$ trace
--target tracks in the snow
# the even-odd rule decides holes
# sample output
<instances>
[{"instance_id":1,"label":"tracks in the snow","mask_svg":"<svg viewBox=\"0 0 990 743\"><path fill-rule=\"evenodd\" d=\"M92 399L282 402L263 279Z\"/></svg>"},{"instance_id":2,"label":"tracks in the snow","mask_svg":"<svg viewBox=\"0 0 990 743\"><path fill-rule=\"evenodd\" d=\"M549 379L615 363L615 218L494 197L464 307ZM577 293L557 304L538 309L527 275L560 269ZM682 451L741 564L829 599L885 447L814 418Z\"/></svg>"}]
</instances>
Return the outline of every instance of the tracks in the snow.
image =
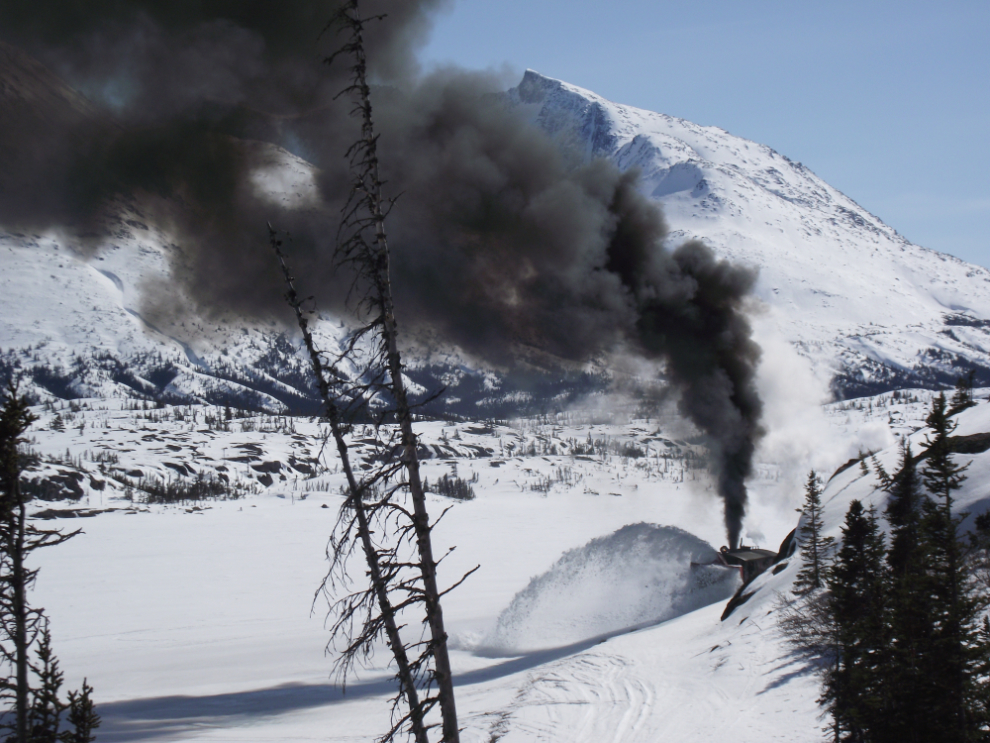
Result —
<instances>
[{"instance_id":1,"label":"tracks in the snow","mask_svg":"<svg viewBox=\"0 0 990 743\"><path fill-rule=\"evenodd\" d=\"M628 743L646 739L644 728L653 710L656 699L655 687L650 680L639 677L629 662L621 658L595 654L581 654L556 662L533 673L511 703L495 717L490 727L490 741L510 742L518 738L541 741L567 740L576 743Z\"/></svg>"}]
</instances>

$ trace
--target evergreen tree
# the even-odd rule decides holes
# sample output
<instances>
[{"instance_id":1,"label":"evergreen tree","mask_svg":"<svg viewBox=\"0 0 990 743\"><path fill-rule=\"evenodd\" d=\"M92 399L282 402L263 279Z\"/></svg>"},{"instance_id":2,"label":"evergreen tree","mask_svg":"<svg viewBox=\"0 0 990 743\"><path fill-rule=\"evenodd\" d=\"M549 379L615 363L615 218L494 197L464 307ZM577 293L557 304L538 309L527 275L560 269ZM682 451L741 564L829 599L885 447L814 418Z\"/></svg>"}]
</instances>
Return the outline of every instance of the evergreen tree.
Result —
<instances>
[{"instance_id":1,"label":"evergreen tree","mask_svg":"<svg viewBox=\"0 0 990 743\"><path fill-rule=\"evenodd\" d=\"M925 442L926 457L922 473L923 482L933 497L924 503L923 540L927 543L928 568L932 581L932 595L935 605L930 672L932 676L930 703L933 717L941 722L940 737L933 740L961 742L978 739L980 694L976 670L981 660L982 649L977 637L978 619L981 604L968 581L962 547L957 532L961 518L953 514L953 492L962 486L968 465L962 466L953 461L949 439L957 424L949 419L944 393L933 400L926 423L933 433Z\"/></svg>"},{"instance_id":2,"label":"evergreen tree","mask_svg":"<svg viewBox=\"0 0 990 743\"><path fill-rule=\"evenodd\" d=\"M921 520L921 505L924 498L920 490L921 486L911 447L907 439L903 439L900 447L901 455L898 470L890 479L890 486L886 489L889 494L885 515L891 529L892 540L887 560L893 577L899 579L911 571L920 572L923 568L923 561L919 556Z\"/></svg>"},{"instance_id":3,"label":"evergreen tree","mask_svg":"<svg viewBox=\"0 0 990 743\"><path fill-rule=\"evenodd\" d=\"M68 695L68 712L67 717L72 729L61 733L60 739L62 743L93 743L96 739L93 731L101 724L101 719L95 710L95 706L91 697L93 689L84 678L82 687L78 692L70 691Z\"/></svg>"},{"instance_id":4,"label":"evergreen tree","mask_svg":"<svg viewBox=\"0 0 990 743\"><path fill-rule=\"evenodd\" d=\"M27 516L28 498L20 488L21 458L19 448L26 430L37 419L30 411L26 400L11 381L0 409L0 661L10 669L11 674L0 679L0 698L9 701L10 709L4 726L13 730L9 740L19 743L56 743L59 735L59 719L66 705L58 699L63 677L51 648L47 619L42 610L31 606L28 600L28 593L38 574L38 568L28 568L28 559L36 549L60 544L79 533L43 529L30 522Z\"/></svg>"},{"instance_id":5,"label":"evergreen tree","mask_svg":"<svg viewBox=\"0 0 990 743\"><path fill-rule=\"evenodd\" d=\"M830 610L836 629L836 656L834 664L825 674L822 700L832 715L837 740L853 743L865 743L876 739L876 734L886 723L885 700L888 694L884 678L883 657L888 638L885 623L885 547L874 510L866 511L860 501L854 500L850 505L842 531L843 539L827 581L831 597Z\"/></svg>"},{"instance_id":6,"label":"evergreen tree","mask_svg":"<svg viewBox=\"0 0 990 743\"><path fill-rule=\"evenodd\" d=\"M980 624L978 635L978 643L980 659L976 669L978 676L982 681L980 691L976 699L975 711L981 730L981 735L976 738L983 741L990 739L990 689L987 681L990 677L990 618L984 615Z\"/></svg>"},{"instance_id":7,"label":"evergreen tree","mask_svg":"<svg viewBox=\"0 0 990 743\"><path fill-rule=\"evenodd\" d=\"M973 388L975 380L975 370L970 370L966 375L960 376L955 385L955 392L949 404L948 415L952 416L968 408L977 405L973 398Z\"/></svg>"},{"instance_id":8,"label":"evergreen tree","mask_svg":"<svg viewBox=\"0 0 990 743\"><path fill-rule=\"evenodd\" d=\"M26 741L28 736L28 717L30 706L29 663L28 648L38 619L27 606L26 592L35 575L24 566L25 546L26 508L20 488L21 459L19 449L24 433L37 418L30 411L26 399L19 394L13 382L9 385L4 406L0 412L0 623L6 643L0 645L0 653L13 672L13 677L5 679L3 685L4 695L13 701L15 740Z\"/></svg>"},{"instance_id":9,"label":"evergreen tree","mask_svg":"<svg viewBox=\"0 0 990 743\"><path fill-rule=\"evenodd\" d=\"M990 512L985 512L975 517L972 530L969 535L969 543L967 547L967 560L971 576L979 583L981 591L985 594L990 594Z\"/></svg>"},{"instance_id":10,"label":"evergreen tree","mask_svg":"<svg viewBox=\"0 0 990 743\"><path fill-rule=\"evenodd\" d=\"M881 486L889 495L885 513L891 532L890 550L886 551L875 513L852 501L842 531L842 543L826 575L824 592L809 591L792 606L782 607L780 627L790 642L829 661L822 668L823 692L820 701L831 716L833 740L851 743L958 743L990 739L990 620L980 618L988 602L977 591L981 572L990 584L990 515L978 516L969 554L957 536L961 518L953 513L953 493L963 485L966 469L952 460L950 437L956 427L948 415L944 394L937 397L926 420L931 431L925 442L922 469L906 441L902 445L898 470L891 476L881 472Z\"/></svg>"},{"instance_id":11,"label":"evergreen tree","mask_svg":"<svg viewBox=\"0 0 990 743\"><path fill-rule=\"evenodd\" d=\"M833 537L822 537L823 526L821 516L821 483L813 469L809 474L805 488L805 499L803 509L798 509L804 516L803 523L799 530L803 565L795 580L795 593L803 595L820 588L824 585L825 568L834 542Z\"/></svg>"},{"instance_id":12,"label":"evergreen tree","mask_svg":"<svg viewBox=\"0 0 990 743\"><path fill-rule=\"evenodd\" d=\"M39 639L35 649L37 659L34 669L37 679L37 686L31 690L31 702L28 719L29 743L58 743L59 737L58 733L61 717L66 707L60 698L61 687L63 682L63 674L51 648L50 634L46 620L41 627Z\"/></svg>"},{"instance_id":13,"label":"evergreen tree","mask_svg":"<svg viewBox=\"0 0 990 743\"><path fill-rule=\"evenodd\" d=\"M886 471L882 464L878 459L874 453L870 458L875 472L880 482L882 488L886 490L890 488L892 484L892 478Z\"/></svg>"},{"instance_id":14,"label":"evergreen tree","mask_svg":"<svg viewBox=\"0 0 990 743\"><path fill-rule=\"evenodd\" d=\"M885 659L886 675L891 693L884 699L888 722L875 739L895 743L924 743L938 734L939 723L930 710L933 652L933 628L935 609L932 581L928 571L927 545L922 539L922 506L928 499L921 491L921 483L910 445L906 440L901 443L901 456L898 471L892 476L885 516L891 528L891 544L887 555L888 581L887 619L889 638Z\"/></svg>"}]
</instances>

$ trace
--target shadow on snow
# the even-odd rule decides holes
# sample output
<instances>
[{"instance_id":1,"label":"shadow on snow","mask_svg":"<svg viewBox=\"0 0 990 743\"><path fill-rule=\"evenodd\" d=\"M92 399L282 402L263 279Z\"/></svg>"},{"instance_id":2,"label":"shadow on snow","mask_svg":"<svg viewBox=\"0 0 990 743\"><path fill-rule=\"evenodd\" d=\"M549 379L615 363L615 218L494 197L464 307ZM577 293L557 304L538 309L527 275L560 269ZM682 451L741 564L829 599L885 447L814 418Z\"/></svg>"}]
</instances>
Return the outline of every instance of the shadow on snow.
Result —
<instances>
[{"instance_id":1,"label":"shadow on snow","mask_svg":"<svg viewBox=\"0 0 990 743\"><path fill-rule=\"evenodd\" d=\"M278 715L352 700L393 694L396 686L392 679L381 679L365 683L349 684L344 692L338 684L290 684L264 689L199 696L166 696L127 700L98 704L97 711L102 716L102 725L97 732L100 743L122 743L126 741L143 741L175 736L187 731L223 728L251 722L258 718ZM528 653L488 667L455 675L455 686L464 686L491 681L518 673L588 649L602 640L595 639L559 648Z\"/></svg>"}]
</instances>

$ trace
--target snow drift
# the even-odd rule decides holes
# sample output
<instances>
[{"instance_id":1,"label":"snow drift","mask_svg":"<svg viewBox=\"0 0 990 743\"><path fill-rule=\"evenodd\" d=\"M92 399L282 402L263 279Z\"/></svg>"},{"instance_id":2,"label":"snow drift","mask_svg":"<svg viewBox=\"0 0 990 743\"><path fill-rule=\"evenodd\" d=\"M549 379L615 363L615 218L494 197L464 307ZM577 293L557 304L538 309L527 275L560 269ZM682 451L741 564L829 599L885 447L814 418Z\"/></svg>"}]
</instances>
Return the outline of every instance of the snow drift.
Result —
<instances>
[{"instance_id":1,"label":"snow drift","mask_svg":"<svg viewBox=\"0 0 990 743\"><path fill-rule=\"evenodd\" d=\"M717 558L714 548L699 538L676 527L639 523L626 526L609 535L592 540L582 547L567 552L544 574L532 579L527 587L518 593L499 617L494 628L482 645L492 653L520 652L567 645L674 618L715 602L728 599L740 585L738 571L710 564Z\"/></svg>"}]
</instances>

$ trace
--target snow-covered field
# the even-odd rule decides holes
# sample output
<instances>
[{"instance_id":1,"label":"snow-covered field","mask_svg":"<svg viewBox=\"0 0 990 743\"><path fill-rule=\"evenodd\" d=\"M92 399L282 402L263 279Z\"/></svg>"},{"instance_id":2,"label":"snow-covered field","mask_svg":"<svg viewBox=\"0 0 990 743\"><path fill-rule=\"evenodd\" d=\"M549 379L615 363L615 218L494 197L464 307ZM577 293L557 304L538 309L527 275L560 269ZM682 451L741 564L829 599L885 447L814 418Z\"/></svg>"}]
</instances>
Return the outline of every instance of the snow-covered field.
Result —
<instances>
[{"instance_id":1,"label":"snow-covered field","mask_svg":"<svg viewBox=\"0 0 990 743\"><path fill-rule=\"evenodd\" d=\"M517 421L510 425L423 423L420 436L432 455L423 469L428 480L450 472L472 480L477 497L466 502L430 495L431 512L453 505L435 534L441 548L458 547L440 568L447 584L477 564L481 569L444 601L465 741L811 741L820 739L816 679L804 661L791 656L774 631L773 606L797 571L797 560L756 580L757 595L719 621L736 579L698 581L690 566L722 543L721 507L707 484L698 448L678 437L673 419L594 422L576 415L567 420ZM334 460L320 457L320 426L309 419L224 417L222 408L121 409L120 402L91 399L63 409L38 409L41 419L30 432L31 448L47 461L28 477L78 472L83 497L70 508L104 511L91 517L48 521L86 533L43 554L34 600L51 614L55 647L71 688L88 676L105 719L99 740L226 741L324 740L370 741L385 728L391 684L384 651L341 692L330 680L324 600L313 598L325 570L324 549L341 498ZM837 460L885 440L879 459L892 471L896 458L895 436L911 434L916 445L931 393L912 391L824 407L821 419ZM745 542L774 550L797 522L801 473L769 459L765 453L752 487ZM139 490L124 484L190 476L189 469L224 474L245 493L241 498L180 505L146 505ZM835 534L851 497L879 504L883 494L857 465L835 476L825 490L827 528ZM989 457L977 454L959 507L981 512ZM960 435L990 430L990 404L960 414ZM361 453L366 432L359 426L353 440ZM36 505L36 511L70 507L62 502ZM117 452L117 462L98 455L99 451Z\"/></svg>"}]
</instances>

